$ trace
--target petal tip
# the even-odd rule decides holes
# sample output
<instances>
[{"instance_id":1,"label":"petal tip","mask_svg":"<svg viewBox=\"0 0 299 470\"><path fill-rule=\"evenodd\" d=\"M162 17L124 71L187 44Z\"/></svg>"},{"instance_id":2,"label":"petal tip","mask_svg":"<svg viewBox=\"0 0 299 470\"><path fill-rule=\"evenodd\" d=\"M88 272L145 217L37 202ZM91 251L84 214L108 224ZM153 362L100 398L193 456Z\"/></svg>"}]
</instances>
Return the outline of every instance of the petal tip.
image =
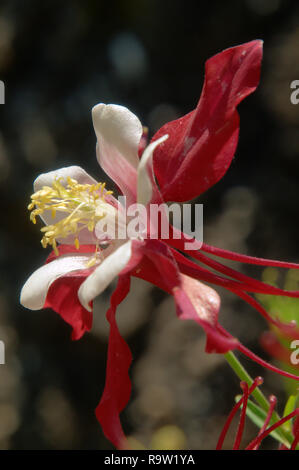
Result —
<instances>
[{"instance_id":1,"label":"petal tip","mask_svg":"<svg viewBox=\"0 0 299 470\"><path fill-rule=\"evenodd\" d=\"M92 120L95 127L99 119L101 119L103 112L104 109L107 105L103 103L98 103L92 107L91 114L92 112Z\"/></svg>"},{"instance_id":2,"label":"petal tip","mask_svg":"<svg viewBox=\"0 0 299 470\"><path fill-rule=\"evenodd\" d=\"M97 114L95 113L101 112L102 109L107 106L106 104L102 103L98 103L92 107L92 115Z\"/></svg>"},{"instance_id":3,"label":"petal tip","mask_svg":"<svg viewBox=\"0 0 299 470\"><path fill-rule=\"evenodd\" d=\"M31 290L27 288L27 282L26 282L21 290L20 295L20 304L24 307L30 310L39 310L44 306L39 303L35 301L31 294Z\"/></svg>"}]
</instances>

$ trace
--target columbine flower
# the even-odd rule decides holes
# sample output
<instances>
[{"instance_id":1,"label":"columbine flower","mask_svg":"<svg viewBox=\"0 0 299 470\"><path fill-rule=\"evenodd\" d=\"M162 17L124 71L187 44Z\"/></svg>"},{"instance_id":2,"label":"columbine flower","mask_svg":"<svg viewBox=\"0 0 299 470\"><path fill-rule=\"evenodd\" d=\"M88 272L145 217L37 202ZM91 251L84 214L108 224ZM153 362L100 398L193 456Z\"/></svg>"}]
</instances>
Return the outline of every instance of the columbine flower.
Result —
<instances>
[{"instance_id":1,"label":"columbine flower","mask_svg":"<svg viewBox=\"0 0 299 470\"><path fill-rule=\"evenodd\" d=\"M80 167L72 166L41 175L35 180L32 201L29 206L33 223L38 214L44 222L42 246L52 245L54 251L49 257L46 264L33 273L22 289L21 303L29 309L54 308L73 328L73 339L79 339L91 326L92 301L118 276L118 284L111 298L111 306L107 313L110 329L105 389L96 413L105 434L118 448L124 445L124 436L118 416L128 402L131 388L128 372L131 361L131 352L119 333L115 318L116 308L129 292L131 275L147 280L173 295L180 319L192 319L202 326L207 336L206 352L222 353L234 349L238 349L261 364L276 370L249 351L218 324L219 294L199 281L211 282L229 289L248 302L272 323L289 331L295 331L294 325L285 325L270 317L247 292L253 292L297 296L299 292L287 292L249 278L207 257L203 252L213 253L221 257L259 264L298 268L295 264L247 257L211 247L203 243L201 252L185 249L185 243L191 239L172 227L170 240L148 239L148 232L118 240L97 228L101 221L117 221L117 228L123 230L123 208L102 183L98 183ZM238 138L239 122L236 107L242 99L255 90L259 80L262 42L254 41L219 53L207 62L204 88L197 108L186 116L163 127L154 137L151 144L146 147L144 131L138 118L123 106L99 104L93 108L93 121L97 139L97 158L104 171L116 184L130 205L139 202L145 209L145 217L151 225L149 208L152 204L170 200L183 201L195 197L220 179L226 171L233 157ZM182 251L221 273L216 275L183 256ZM293 375L281 371L285 376Z\"/></svg>"}]
</instances>

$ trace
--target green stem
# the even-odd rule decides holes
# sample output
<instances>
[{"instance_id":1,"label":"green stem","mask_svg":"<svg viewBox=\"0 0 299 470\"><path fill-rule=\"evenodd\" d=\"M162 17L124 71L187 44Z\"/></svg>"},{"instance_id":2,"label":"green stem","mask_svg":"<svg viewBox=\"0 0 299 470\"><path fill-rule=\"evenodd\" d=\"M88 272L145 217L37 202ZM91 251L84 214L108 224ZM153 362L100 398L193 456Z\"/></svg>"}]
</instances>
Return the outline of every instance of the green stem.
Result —
<instances>
[{"instance_id":1,"label":"green stem","mask_svg":"<svg viewBox=\"0 0 299 470\"><path fill-rule=\"evenodd\" d=\"M233 352L229 350L229 352L223 355L231 367L239 378L247 383L249 387L253 384L253 380L239 361ZM270 405L267 399L260 389L256 387L252 394L256 401L265 412L267 412L270 406ZM277 431L280 435L290 443L292 443L293 438L292 434L286 431L283 427L278 427ZM271 420L271 425L277 422L281 419L277 412L274 411Z\"/></svg>"}]
</instances>

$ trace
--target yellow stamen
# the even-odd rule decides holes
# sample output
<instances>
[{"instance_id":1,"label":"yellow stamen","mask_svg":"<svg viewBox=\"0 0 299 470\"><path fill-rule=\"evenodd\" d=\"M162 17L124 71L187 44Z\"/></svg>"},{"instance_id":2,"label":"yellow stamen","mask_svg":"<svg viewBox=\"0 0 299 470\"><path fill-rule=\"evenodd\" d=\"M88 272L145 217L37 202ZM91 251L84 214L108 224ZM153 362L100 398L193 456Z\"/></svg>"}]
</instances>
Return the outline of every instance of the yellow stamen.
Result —
<instances>
[{"instance_id":1,"label":"yellow stamen","mask_svg":"<svg viewBox=\"0 0 299 470\"><path fill-rule=\"evenodd\" d=\"M56 242L55 238L52 243L52 246L56 256L60 255L59 254L56 243Z\"/></svg>"},{"instance_id":2,"label":"yellow stamen","mask_svg":"<svg viewBox=\"0 0 299 470\"><path fill-rule=\"evenodd\" d=\"M89 268L95 265L98 261L101 256L101 251L99 250L99 246L97 243L95 251L94 256L90 258L88 262L86 263L86 267Z\"/></svg>"},{"instance_id":3,"label":"yellow stamen","mask_svg":"<svg viewBox=\"0 0 299 470\"><path fill-rule=\"evenodd\" d=\"M94 256L86 263L86 267L89 268L95 265L97 261L97 257L95 256Z\"/></svg>"},{"instance_id":4,"label":"yellow stamen","mask_svg":"<svg viewBox=\"0 0 299 470\"><path fill-rule=\"evenodd\" d=\"M80 184L74 179L67 177L65 187L61 182L63 178L57 178L53 181L52 186L45 186L31 196L31 202L28 206L28 210L32 211L30 215L31 222L36 223L36 216L44 214L45 211L50 211L52 218L55 219L57 213L64 213L66 216L55 223L43 227L40 231L44 234L41 243L44 248L51 245L56 255L58 255L57 238L65 238L71 235L77 235L74 240L74 244L77 250L80 248L78 233L85 228L92 232L97 222L105 216L108 208L108 204L105 200L106 196L112 194L112 191L105 191L105 183L89 184ZM92 267L97 261L97 248L95 255L89 262Z\"/></svg>"}]
</instances>

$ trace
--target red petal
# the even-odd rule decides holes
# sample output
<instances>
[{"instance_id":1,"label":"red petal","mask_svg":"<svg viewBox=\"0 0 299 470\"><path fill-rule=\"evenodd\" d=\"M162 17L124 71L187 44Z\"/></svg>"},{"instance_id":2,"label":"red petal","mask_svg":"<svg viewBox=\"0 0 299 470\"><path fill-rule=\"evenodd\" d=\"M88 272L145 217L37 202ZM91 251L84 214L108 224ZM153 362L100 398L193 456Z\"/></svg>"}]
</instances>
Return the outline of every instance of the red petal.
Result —
<instances>
[{"instance_id":1,"label":"red petal","mask_svg":"<svg viewBox=\"0 0 299 470\"><path fill-rule=\"evenodd\" d=\"M86 269L87 270L78 271L69 275L61 277L52 283L48 291L44 308L51 308L61 316L67 323L73 327L72 338L74 340L80 339L86 331L90 331L92 324L92 313L86 310L79 301L77 293L79 288L82 283L90 273L90 270Z\"/></svg>"},{"instance_id":2,"label":"red petal","mask_svg":"<svg viewBox=\"0 0 299 470\"><path fill-rule=\"evenodd\" d=\"M63 318L68 323L73 327L72 338L74 340L80 339L86 331L90 331L92 324L92 313L86 310L81 304L78 298L77 293L80 286L86 278L92 271L92 269L85 269L59 278L52 283L48 291L44 308L51 308ZM59 256L70 253L76 254L83 253L92 253L96 250L94 245L81 245L78 251L73 245L60 244L59 247ZM54 261L57 257L57 256L53 250L48 257L46 263Z\"/></svg>"},{"instance_id":3,"label":"red petal","mask_svg":"<svg viewBox=\"0 0 299 470\"><path fill-rule=\"evenodd\" d=\"M120 413L128 403L131 391L131 384L128 372L132 360L132 356L128 346L120 334L117 325L115 318L116 308L124 299L128 293L130 288L130 280L129 276L120 276L118 282L116 289L112 295L111 300L111 305L106 315L110 325L110 329L105 388L99 404L96 409L96 416L102 427L104 435L118 448L125 448L125 436L122 429L119 417Z\"/></svg>"},{"instance_id":4,"label":"red petal","mask_svg":"<svg viewBox=\"0 0 299 470\"><path fill-rule=\"evenodd\" d=\"M289 337L295 339L299 338L299 329L296 325L295 321L288 323L281 322L278 318L274 318L268 314L264 308L253 298L245 292L254 292L274 295L278 295L299 298L299 291L286 291L253 279L234 270L225 266L218 262L209 258L202 253L191 250L185 250L190 255L216 270L222 273L233 277L238 280L232 280L214 273L210 272L205 268L199 266L185 257L179 252L172 250L174 256L180 269L183 273L196 279L214 283L227 289L233 292L259 311L266 320L276 326ZM184 240L174 239L176 240L168 240L169 244L179 249L184 250Z\"/></svg>"},{"instance_id":5,"label":"red petal","mask_svg":"<svg viewBox=\"0 0 299 470\"><path fill-rule=\"evenodd\" d=\"M203 328L207 336L206 352L212 352L223 353L235 348L239 345L238 340L219 330L218 319L218 313L220 305L220 301L216 292L209 287L187 276L183 276L179 271L175 260L169 248L164 244L158 241L152 240L148 240L144 248L144 253L146 256L138 268L139 272L134 272L135 275L153 283L174 296L177 308L177 314L180 319L194 320Z\"/></svg>"},{"instance_id":6,"label":"red petal","mask_svg":"<svg viewBox=\"0 0 299 470\"><path fill-rule=\"evenodd\" d=\"M190 250L186 250L187 253L203 263L224 274L246 283L251 287L250 292L255 292L274 295L278 295L297 298L299 297L299 291L287 291L254 279L246 275L224 265L208 257L200 252L195 252Z\"/></svg>"},{"instance_id":7,"label":"red petal","mask_svg":"<svg viewBox=\"0 0 299 470\"><path fill-rule=\"evenodd\" d=\"M238 347L239 341L230 335L226 336L219 330L216 312L209 308L210 306L206 299L211 295L206 292L203 294L202 289L200 289L200 283L188 277L188 281L189 286L184 285L183 288L174 288L174 293L173 293L176 303L178 317L183 320L193 320L202 326L207 336L206 348L205 349L207 353L225 353ZM206 289L212 291L212 289L202 284Z\"/></svg>"},{"instance_id":8,"label":"red petal","mask_svg":"<svg viewBox=\"0 0 299 470\"><path fill-rule=\"evenodd\" d=\"M256 40L233 48L227 49L211 58L206 62L204 87L197 108L190 113L179 119L166 124L153 136L153 141L166 134L170 137L154 151L154 169L165 201L186 201L194 198L212 186L223 177L230 165L237 145L239 130L239 116L236 110L237 105L247 96L255 90L259 82L262 53L262 41Z\"/></svg>"},{"instance_id":9,"label":"red petal","mask_svg":"<svg viewBox=\"0 0 299 470\"><path fill-rule=\"evenodd\" d=\"M201 247L202 251L221 257L225 259L231 260L244 263L256 265L278 267L290 269L299 269L299 264L297 263L280 261L278 260L267 259L254 257L237 253L227 250L208 245L203 243Z\"/></svg>"}]
</instances>

